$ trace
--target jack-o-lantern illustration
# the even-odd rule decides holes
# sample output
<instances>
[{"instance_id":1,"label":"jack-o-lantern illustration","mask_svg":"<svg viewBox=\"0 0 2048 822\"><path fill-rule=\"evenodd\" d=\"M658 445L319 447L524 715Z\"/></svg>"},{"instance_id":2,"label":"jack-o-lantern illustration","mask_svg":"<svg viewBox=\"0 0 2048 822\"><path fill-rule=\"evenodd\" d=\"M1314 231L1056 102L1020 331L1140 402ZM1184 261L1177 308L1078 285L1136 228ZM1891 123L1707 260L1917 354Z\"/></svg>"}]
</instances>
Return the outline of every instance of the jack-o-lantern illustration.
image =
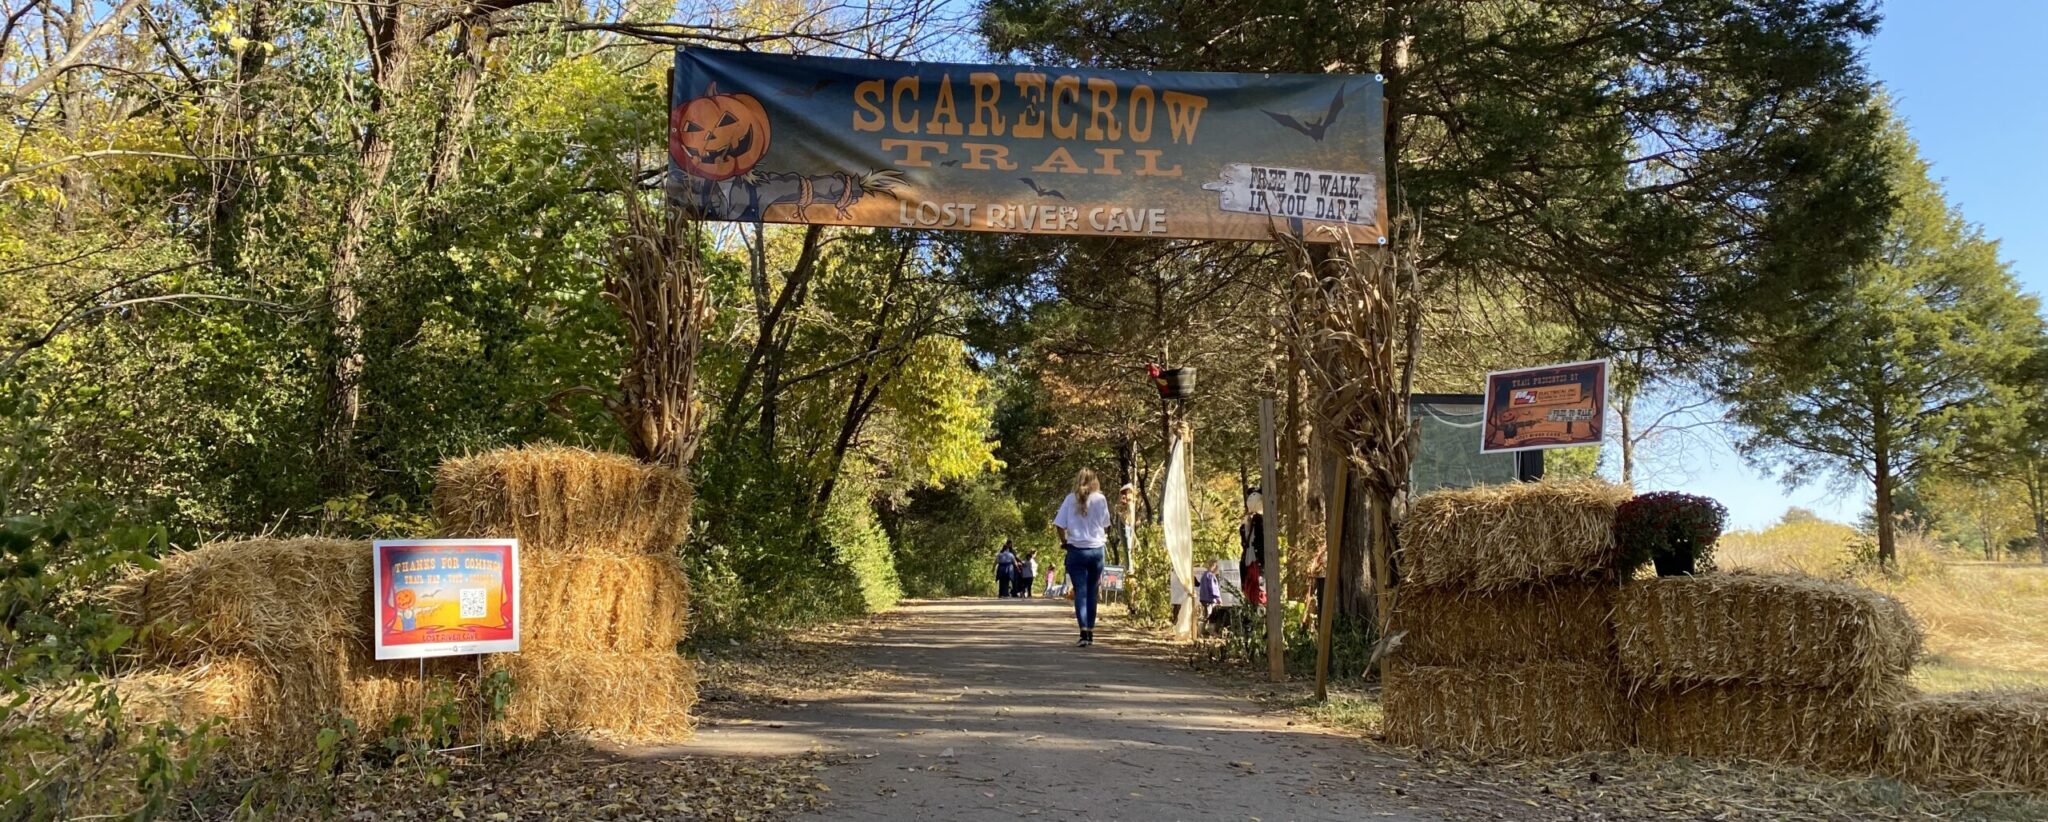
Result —
<instances>
[{"instance_id":1,"label":"jack-o-lantern illustration","mask_svg":"<svg viewBox=\"0 0 2048 822\"><path fill-rule=\"evenodd\" d=\"M702 96L691 100L672 110L670 143L672 157L683 170L693 176L714 181L723 181L749 173L764 155L769 145L770 129L765 110L755 97L740 93L719 93L714 85Z\"/></svg>"},{"instance_id":2,"label":"jack-o-lantern illustration","mask_svg":"<svg viewBox=\"0 0 2048 822\"><path fill-rule=\"evenodd\" d=\"M394 602L397 608L402 609L408 609L414 607L417 602L417 594L411 589L402 589L397 591L394 597Z\"/></svg>"}]
</instances>

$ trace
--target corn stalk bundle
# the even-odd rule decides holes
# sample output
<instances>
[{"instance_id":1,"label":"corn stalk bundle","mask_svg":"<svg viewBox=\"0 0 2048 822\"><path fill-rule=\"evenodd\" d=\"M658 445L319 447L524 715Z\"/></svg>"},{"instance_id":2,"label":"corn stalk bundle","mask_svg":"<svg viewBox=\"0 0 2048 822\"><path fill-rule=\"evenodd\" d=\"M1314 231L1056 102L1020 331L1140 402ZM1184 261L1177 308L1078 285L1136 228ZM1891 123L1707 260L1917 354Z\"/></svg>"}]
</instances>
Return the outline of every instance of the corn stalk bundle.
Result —
<instances>
[{"instance_id":1,"label":"corn stalk bundle","mask_svg":"<svg viewBox=\"0 0 2048 822\"><path fill-rule=\"evenodd\" d=\"M1905 694L1903 687L1891 686L1860 692L1787 686L1730 683L1643 689L1635 693L1637 741L1643 748L1660 753L1707 758L1755 760L1844 771L1868 771L1874 767L1888 708Z\"/></svg>"},{"instance_id":2,"label":"corn stalk bundle","mask_svg":"<svg viewBox=\"0 0 2048 822\"><path fill-rule=\"evenodd\" d=\"M185 662L222 655L247 655L285 663L342 646L364 646L369 642L372 556L369 542L312 538L222 541L163 557L158 568L136 571L107 589L105 595L113 611L130 624L152 626L131 645L143 659L155 662Z\"/></svg>"},{"instance_id":3,"label":"corn stalk bundle","mask_svg":"<svg viewBox=\"0 0 2048 822\"><path fill-rule=\"evenodd\" d=\"M625 228L612 242L612 269L605 282L603 296L616 307L627 332L628 354L616 395L588 386L577 386L555 393L547 402L558 414L570 415L563 402L572 395L597 396L625 434L633 455L640 460L677 470L687 468L700 444L707 412L697 394L697 360L703 333L714 313L700 258L700 237L695 224L672 209L647 210L638 191L626 191Z\"/></svg>"},{"instance_id":4,"label":"corn stalk bundle","mask_svg":"<svg viewBox=\"0 0 2048 822\"><path fill-rule=\"evenodd\" d=\"M537 552L586 556L668 555L686 534L693 491L681 473L619 455L555 446L531 446L445 460L437 471L432 504L445 532L452 536L515 537L521 541L522 555Z\"/></svg>"},{"instance_id":5,"label":"corn stalk bundle","mask_svg":"<svg viewBox=\"0 0 2048 822\"><path fill-rule=\"evenodd\" d=\"M1404 370L1408 365L1409 335L1420 303L1414 293L1412 266L1408 271L1408 289L1401 288L1400 268L1407 255L1387 254L1380 260L1365 258L1346 233L1331 231L1336 242L1327 258L1317 260L1303 240L1283 233L1274 235L1294 263L1292 310L1286 313L1287 330L1312 387L1306 405L1324 430L1340 441L1369 489L1391 496L1406 486L1411 447Z\"/></svg>"},{"instance_id":6,"label":"corn stalk bundle","mask_svg":"<svg viewBox=\"0 0 2048 822\"><path fill-rule=\"evenodd\" d=\"M1625 674L1638 684L1656 686L1717 682L1742 682L1856 690L1884 687L1905 677L1922 644L1921 630L1901 603L1891 597L1853 584L1787 574L1710 574L1639 581L1623 588L1615 616L1621 664Z\"/></svg>"},{"instance_id":7,"label":"corn stalk bundle","mask_svg":"<svg viewBox=\"0 0 2048 822\"><path fill-rule=\"evenodd\" d=\"M1446 587L1493 592L1560 578L1612 579L1619 554L1613 534L1614 511L1631 495L1626 488L1595 480L1520 483L1430 492L1414 500L1403 523L1396 559L1404 587Z\"/></svg>"},{"instance_id":8,"label":"corn stalk bundle","mask_svg":"<svg viewBox=\"0 0 2048 822\"><path fill-rule=\"evenodd\" d=\"M1962 789L2013 789L2048 792L2048 690L1982 691L1921 696L1903 700L1893 707L1882 752L1884 771L1915 783Z\"/></svg>"},{"instance_id":9,"label":"corn stalk bundle","mask_svg":"<svg viewBox=\"0 0 2048 822\"><path fill-rule=\"evenodd\" d=\"M1474 754L1509 753L1544 756L1619 749L1627 744L1629 712L1617 678L1610 665L1554 662L1481 667L1418 666L1387 662L1383 692L1385 738L1391 743Z\"/></svg>"},{"instance_id":10,"label":"corn stalk bundle","mask_svg":"<svg viewBox=\"0 0 2048 822\"><path fill-rule=\"evenodd\" d=\"M1391 655L1406 664L1432 666L1502 665L1549 661L1611 664L1615 649L1610 615L1616 591L1612 585L1596 582L1568 581L1473 593L1456 589L1403 586L1397 593L1393 625L1398 638Z\"/></svg>"}]
</instances>

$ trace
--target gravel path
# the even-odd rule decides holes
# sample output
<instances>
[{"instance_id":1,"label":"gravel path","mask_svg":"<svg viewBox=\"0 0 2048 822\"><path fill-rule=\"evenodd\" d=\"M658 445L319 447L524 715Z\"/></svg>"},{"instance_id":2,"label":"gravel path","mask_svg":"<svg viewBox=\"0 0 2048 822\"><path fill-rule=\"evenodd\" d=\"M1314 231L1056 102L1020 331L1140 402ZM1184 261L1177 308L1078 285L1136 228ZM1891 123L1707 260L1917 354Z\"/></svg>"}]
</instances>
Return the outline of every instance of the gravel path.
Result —
<instances>
[{"instance_id":1,"label":"gravel path","mask_svg":"<svg viewBox=\"0 0 2048 822\"><path fill-rule=\"evenodd\" d=\"M993 820L1042 815L1087 819L1200 820L1426 820L1402 805L1384 805L1376 788L1415 763L1380 755L1345 737L1287 724L1285 717L1258 714L1251 705L1110 637L1089 649L1076 649L1071 605L1063 601L982 599L910 603L862 654L859 663L896 674L888 690L814 701L760 716L750 726L704 733L693 746L760 753L814 748L841 755L842 762L819 774L828 805L809 818L845 820Z\"/></svg>"}]
</instances>

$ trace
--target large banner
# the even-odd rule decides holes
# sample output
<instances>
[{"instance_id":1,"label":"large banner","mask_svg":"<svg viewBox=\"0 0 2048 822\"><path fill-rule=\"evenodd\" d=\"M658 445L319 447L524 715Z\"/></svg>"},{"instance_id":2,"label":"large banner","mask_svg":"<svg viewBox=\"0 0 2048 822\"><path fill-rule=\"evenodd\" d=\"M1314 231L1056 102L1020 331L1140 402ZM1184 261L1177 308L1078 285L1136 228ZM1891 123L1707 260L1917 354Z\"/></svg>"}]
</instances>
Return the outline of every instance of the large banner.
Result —
<instances>
[{"instance_id":1,"label":"large banner","mask_svg":"<svg viewBox=\"0 0 2048 822\"><path fill-rule=\"evenodd\" d=\"M1481 452L1502 452L1599 444L1602 439L1608 377L1608 360L1596 360L1552 366L1491 373L1487 375Z\"/></svg>"},{"instance_id":2,"label":"large banner","mask_svg":"<svg viewBox=\"0 0 2048 822\"><path fill-rule=\"evenodd\" d=\"M373 543L374 570L375 658L382 660L515 651L519 650L519 578L516 539L458 540L425 539L377 541Z\"/></svg>"},{"instance_id":3,"label":"large banner","mask_svg":"<svg viewBox=\"0 0 2048 822\"><path fill-rule=\"evenodd\" d=\"M1275 228L1318 241L1323 226L1338 226L1361 244L1379 242L1385 223L1382 83L1374 76L1154 72L844 59L678 48L671 91L668 191L672 204L701 219L1076 235L1264 241Z\"/></svg>"}]
</instances>

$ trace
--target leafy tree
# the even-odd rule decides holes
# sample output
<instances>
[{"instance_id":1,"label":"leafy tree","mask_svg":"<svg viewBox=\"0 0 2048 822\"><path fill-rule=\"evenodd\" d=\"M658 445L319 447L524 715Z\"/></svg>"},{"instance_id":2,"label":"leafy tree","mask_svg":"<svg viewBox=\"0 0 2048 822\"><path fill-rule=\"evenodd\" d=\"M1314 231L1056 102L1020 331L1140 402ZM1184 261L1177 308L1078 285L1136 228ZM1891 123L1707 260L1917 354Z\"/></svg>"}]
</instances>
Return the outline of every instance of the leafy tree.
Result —
<instances>
[{"instance_id":1,"label":"leafy tree","mask_svg":"<svg viewBox=\"0 0 2048 822\"><path fill-rule=\"evenodd\" d=\"M1309 2L1305 0L992 0L982 6L981 31L991 50L1032 60L1147 69L1377 73L1385 78L1387 190L1397 220L1416 219L1426 240L1416 262L1427 291L1462 283L1529 296L1533 310L1568 319L1585 337L1694 357L1711 353L1724 340L1768 333L1832 291L1842 273L1873 250L1886 205L1881 158L1871 145L1877 128L1854 43L1874 30L1878 18L1864 0L1682 0L1654 3L1583 0L1426 0Z\"/></svg>"},{"instance_id":2,"label":"leafy tree","mask_svg":"<svg viewBox=\"0 0 2048 822\"><path fill-rule=\"evenodd\" d=\"M2026 361L2042 327L2037 300L2021 294L1997 254L1997 247L1948 204L1903 126L1894 119L1883 134L1898 202L1880 258L1853 271L1849 289L1828 304L1824 319L1740 352L1722 387L1734 406L1732 419L1746 430L1739 445L1755 462L1782 464L1788 482L1826 474L1857 476L1873 484L1879 562L1890 565L1896 558L1894 497L1905 483L1963 460L1968 433L1999 426L2014 398L2009 380Z\"/></svg>"}]
</instances>

